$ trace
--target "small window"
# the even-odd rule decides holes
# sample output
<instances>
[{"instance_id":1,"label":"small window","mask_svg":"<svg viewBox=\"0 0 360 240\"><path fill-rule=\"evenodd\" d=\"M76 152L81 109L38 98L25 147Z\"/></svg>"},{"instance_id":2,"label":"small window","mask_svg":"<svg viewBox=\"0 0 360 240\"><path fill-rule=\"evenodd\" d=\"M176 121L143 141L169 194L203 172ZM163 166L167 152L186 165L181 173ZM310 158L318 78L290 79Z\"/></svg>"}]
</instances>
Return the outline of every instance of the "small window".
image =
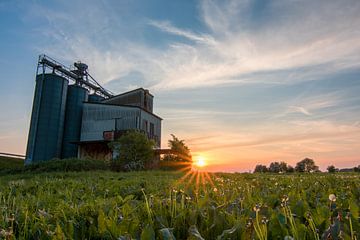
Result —
<instances>
[{"instance_id":1,"label":"small window","mask_svg":"<svg viewBox=\"0 0 360 240\"><path fill-rule=\"evenodd\" d=\"M145 120L143 122L143 130L146 132L148 132L148 122L149 121Z\"/></svg>"},{"instance_id":2,"label":"small window","mask_svg":"<svg viewBox=\"0 0 360 240\"><path fill-rule=\"evenodd\" d=\"M153 136L154 136L154 124L152 123L150 123L150 135Z\"/></svg>"}]
</instances>

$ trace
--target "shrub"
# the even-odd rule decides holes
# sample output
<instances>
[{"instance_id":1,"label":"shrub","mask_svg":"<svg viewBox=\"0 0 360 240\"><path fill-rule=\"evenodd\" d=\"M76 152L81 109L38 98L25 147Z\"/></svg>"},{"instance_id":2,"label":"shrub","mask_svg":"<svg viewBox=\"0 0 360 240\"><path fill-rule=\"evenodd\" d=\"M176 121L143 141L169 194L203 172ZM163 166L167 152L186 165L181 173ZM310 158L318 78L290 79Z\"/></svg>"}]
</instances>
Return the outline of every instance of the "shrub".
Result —
<instances>
[{"instance_id":1,"label":"shrub","mask_svg":"<svg viewBox=\"0 0 360 240\"><path fill-rule=\"evenodd\" d=\"M30 164L25 166L24 171L41 172L47 172L62 171L66 172L73 171L82 171L101 170L105 170L109 169L109 168L108 164L104 161L99 160L87 159L67 158L69 159L54 159L37 163Z\"/></svg>"},{"instance_id":2,"label":"shrub","mask_svg":"<svg viewBox=\"0 0 360 240\"><path fill-rule=\"evenodd\" d=\"M126 171L130 171L146 169L150 168L154 160L154 152L153 150L155 143L154 141L148 139L146 135L140 132L136 131L128 131L128 132L115 141L109 144L109 146L113 151L118 153L118 156L112 160L111 165L111 169L115 171L125 170Z\"/></svg>"},{"instance_id":3,"label":"shrub","mask_svg":"<svg viewBox=\"0 0 360 240\"><path fill-rule=\"evenodd\" d=\"M16 169L20 169L22 168L24 164L24 160L23 159L10 157L0 156L0 171L3 170Z\"/></svg>"}]
</instances>

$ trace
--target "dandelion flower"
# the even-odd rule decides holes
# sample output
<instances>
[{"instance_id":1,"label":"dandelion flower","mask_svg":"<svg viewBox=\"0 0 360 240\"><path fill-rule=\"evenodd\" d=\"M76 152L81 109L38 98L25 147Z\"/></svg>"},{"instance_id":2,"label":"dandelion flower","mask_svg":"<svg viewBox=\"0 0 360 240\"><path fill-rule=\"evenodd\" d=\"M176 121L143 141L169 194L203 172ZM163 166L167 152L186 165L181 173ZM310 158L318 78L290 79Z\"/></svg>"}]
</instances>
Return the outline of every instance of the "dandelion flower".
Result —
<instances>
[{"instance_id":1,"label":"dandelion flower","mask_svg":"<svg viewBox=\"0 0 360 240\"><path fill-rule=\"evenodd\" d=\"M260 204L256 204L253 208L253 209L255 212L259 212L261 208L261 205Z\"/></svg>"},{"instance_id":2,"label":"dandelion flower","mask_svg":"<svg viewBox=\"0 0 360 240\"><path fill-rule=\"evenodd\" d=\"M329 200L333 202L337 201L336 200L336 198L335 194L330 194L329 196Z\"/></svg>"}]
</instances>

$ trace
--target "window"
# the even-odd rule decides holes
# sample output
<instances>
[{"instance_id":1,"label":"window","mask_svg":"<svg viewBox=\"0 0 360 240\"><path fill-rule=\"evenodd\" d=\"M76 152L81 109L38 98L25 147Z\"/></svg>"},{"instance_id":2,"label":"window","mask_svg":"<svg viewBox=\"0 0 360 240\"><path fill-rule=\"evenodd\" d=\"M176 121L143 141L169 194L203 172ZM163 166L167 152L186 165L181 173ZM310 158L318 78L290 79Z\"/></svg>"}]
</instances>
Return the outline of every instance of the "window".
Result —
<instances>
[{"instance_id":1,"label":"window","mask_svg":"<svg viewBox=\"0 0 360 240\"><path fill-rule=\"evenodd\" d=\"M150 123L150 136L153 137L154 135L154 124L152 123Z\"/></svg>"},{"instance_id":2,"label":"window","mask_svg":"<svg viewBox=\"0 0 360 240\"><path fill-rule=\"evenodd\" d=\"M143 130L146 132L148 132L148 121L147 120L143 120Z\"/></svg>"}]
</instances>

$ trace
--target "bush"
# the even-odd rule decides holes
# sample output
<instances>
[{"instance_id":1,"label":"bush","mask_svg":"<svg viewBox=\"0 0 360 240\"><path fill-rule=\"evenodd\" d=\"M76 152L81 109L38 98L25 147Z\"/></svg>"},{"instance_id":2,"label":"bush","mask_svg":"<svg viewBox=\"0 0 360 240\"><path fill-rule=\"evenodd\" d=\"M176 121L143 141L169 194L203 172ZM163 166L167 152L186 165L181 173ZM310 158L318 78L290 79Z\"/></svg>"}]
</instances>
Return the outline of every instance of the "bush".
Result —
<instances>
[{"instance_id":1,"label":"bush","mask_svg":"<svg viewBox=\"0 0 360 240\"><path fill-rule=\"evenodd\" d=\"M190 169L191 169L192 162L183 162L171 161L161 160L159 163L159 168L160 170L173 171L177 171L181 170L186 171Z\"/></svg>"},{"instance_id":2,"label":"bush","mask_svg":"<svg viewBox=\"0 0 360 240\"><path fill-rule=\"evenodd\" d=\"M82 171L101 170L105 170L109 169L109 168L108 164L104 161L99 160L87 159L67 158L69 159L54 159L37 163L30 164L25 166L24 171L39 172L47 172L62 171L66 172L73 171Z\"/></svg>"},{"instance_id":3,"label":"bush","mask_svg":"<svg viewBox=\"0 0 360 240\"><path fill-rule=\"evenodd\" d=\"M24 159L10 157L0 156L0 171L4 170L15 169L21 169L23 167L24 163Z\"/></svg>"},{"instance_id":4,"label":"bush","mask_svg":"<svg viewBox=\"0 0 360 240\"><path fill-rule=\"evenodd\" d=\"M152 168L149 166L152 166L154 161L154 153L153 149L155 145L154 141L148 139L146 135L138 131L129 131L123 135L115 141L110 143L109 146L113 151L118 153L117 157L111 161L111 170L115 171L119 171L123 170L128 171L133 171L147 169Z\"/></svg>"}]
</instances>

